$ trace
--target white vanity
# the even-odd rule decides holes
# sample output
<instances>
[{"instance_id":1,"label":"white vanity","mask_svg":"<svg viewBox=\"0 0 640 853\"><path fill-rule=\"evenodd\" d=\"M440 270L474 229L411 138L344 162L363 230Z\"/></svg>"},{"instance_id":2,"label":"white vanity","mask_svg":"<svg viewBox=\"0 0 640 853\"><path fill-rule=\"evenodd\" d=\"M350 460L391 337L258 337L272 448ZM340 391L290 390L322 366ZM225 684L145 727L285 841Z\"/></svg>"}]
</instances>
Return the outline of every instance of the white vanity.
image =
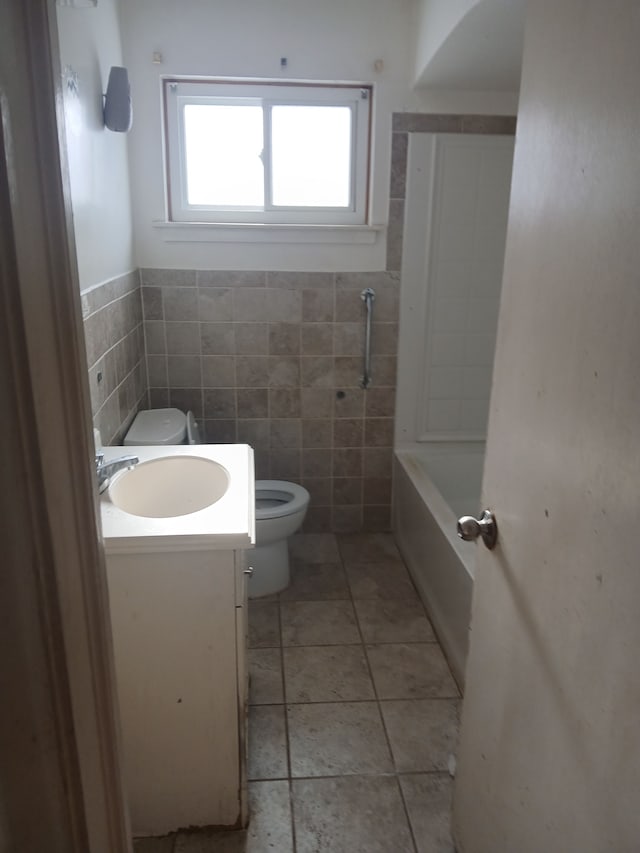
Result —
<instances>
[{"instance_id":1,"label":"white vanity","mask_svg":"<svg viewBox=\"0 0 640 853\"><path fill-rule=\"evenodd\" d=\"M238 827L246 824L247 612L245 551L255 542L254 452L247 445L201 445L195 446L127 447L125 451L140 458L139 466L114 476L110 489L100 497L105 547L126 775L133 835L160 835L186 827ZM157 515L205 503L216 496L205 491L213 480L220 497L211 504L182 515ZM223 467L210 477L199 474L189 460L195 458ZM179 503L164 502L157 478L158 471ZM104 448L106 462L123 455L124 447ZM135 515L122 506L154 515Z\"/></svg>"}]
</instances>

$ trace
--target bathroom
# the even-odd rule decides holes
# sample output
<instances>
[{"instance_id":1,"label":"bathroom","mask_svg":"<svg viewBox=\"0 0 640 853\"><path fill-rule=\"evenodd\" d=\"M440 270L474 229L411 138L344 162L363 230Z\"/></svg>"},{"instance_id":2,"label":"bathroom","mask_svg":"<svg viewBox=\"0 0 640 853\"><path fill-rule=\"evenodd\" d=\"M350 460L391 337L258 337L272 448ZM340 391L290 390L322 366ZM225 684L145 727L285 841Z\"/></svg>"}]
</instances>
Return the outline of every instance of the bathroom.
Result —
<instances>
[{"instance_id":1,"label":"bathroom","mask_svg":"<svg viewBox=\"0 0 640 853\"><path fill-rule=\"evenodd\" d=\"M193 412L207 443L244 442L254 447L256 479L288 480L305 486L311 497L302 533L324 557L325 579L315 580L318 598L336 602L282 602L280 614L284 631L287 610L294 627L301 611L316 607L317 639L302 639L300 653L319 648L324 609L338 609L327 617L341 642L355 642L344 620L343 574L355 570L334 537L370 533L384 547L374 563L398 578L396 592L384 586L388 596L413 596L390 535L394 441L407 447L410 416L396 422L396 375L411 377L398 388L398 405L405 408L421 381L409 367L398 371L398 360L415 361L399 344L402 300L414 307L427 271L417 271L402 281L401 269L423 259L422 240L429 216L418 200L432 194L421 186L411 199L410 187L434 154L413 154L415 141L442 136L452 145L472 139L482 148L487 139L513 140L520 63L507 56L499 83L482 82L481 65L467 72L475 91L435 90L410 84L418 75L417 44L408 52L416 10L412 3L377 2L375 15L361 3L297 10L285 3L275 11L253 3L251 28L247 28L247 9L230 2L213 6L193 2L187 15L170 4L100 2L93 8L57 7L64 84L66 134L93 416L105 444L120 444L137 409L171 407ZM356 80L374 84L368 227L353 227L345 236L324 230L309 234L272 232L259 240L244 231L166 222L160 78L181 75L257 78ZM95 104L111 65L128 67L133 103L133 127L128 134L101 130ZM494 334L502 259L493 257L493 276L485 274L486 291L451 292L460 300L484 307L485 327L471 331ZM282 705L251 706L249 743L256 745L273 736L273 752L280 748ZM372 386L360 388L364 336L362 290L373 287ZM253 609L258 647L249 654L269 671L275 648L261 636L275 605L257 602ZM481 152L461 148L469 188L488 170ZM486 408L469 428L440 429L437 438L483 438ZM283 776L283 769L252 767L251 746L249 777L258 786ZM464 652L444 647L461 686ZM415 696L442 695L445 702L459 693L450 687L427 686ZM482 251L472 239L466 262L481 276ZM522 7L511 22L514 54L521 48ZM497 230L505 228L509 186L500 196ZM356 700L371 698L370 688L338 694ZM404 342L422 340L422 330L405 327ZM407 638L433 639L419 619L418 633ZM315 574L303 556L293 570ZM465 196L461 208L476 208L478 199ZM448 629L429 613L440 635ZM460 369L479 368L467 358ZM350 678L358 683L358 662ZM446 148L439 157L457 156ZM366 596L356 609L372 603Z\"/></svg>"},{"instance_id":2,"label":"bathroom","mask_svg":"<svg viewBox=\"0 0 640 853\"><path fill-rule=\"evenodd\" d=\"M93 418L106 443L117 443L138 408L170 405L195 412L208 442L248 442L256 449L256 474L305 483L313 499L302 536L292 543L295 567L312 577L315 561L338 565L349 577L352 601L364 625L364 606L356 593L357 556L367 559L371 573L398 566L398 552L391 536L393 467L396 485L415 465L402 456L425 436L404 434L409 403L401 388L407 374L395 366L413 355L406 351L406 269L416 262L407 240L416 223L409 216L413 167L419 175L418 137L445 135L513 136L517 91L468 90L463 72L453 73L431 39L447 17L439 3L378 5L375 16L357 4L330 12L315 10L299 17L253 8L254 24L247 34L246 11L217 6L215 20L197 3L191 16L172 16L170 4L129 3L119 8L106 1L73 0L58 7L66 138ZM158 75L210 74L210 56L215 55L219 76L371 81L375 85L370 228L354 229L348 239L286 235L260 242L223 233L206 235L165 224ZM102 128L100 102L109 68L116 63L128 66L134 99L134 128L130 135L109 133ZM456 403L457 420L451 417L439 440L482 442L479 398L470 393ZM362 363L362 288L376 290L373 336L373 387L365 392L359 386ZM456 676L455 639L449 641L437 610L429 613ZM412 825L406 849L417 843L410 795L404 792L404 819ZM409 543L400 548L420 593L428 597L411 562ZM473 430L460 427L464 401L475 414ZM488 24L480 13L500 3L479 3L474 25ZM257 640L266 660L279 643ZM284 611L291 603L266 601L259 606ZM207 335L194 343L193 329L207 324ZM495 318L489 317L477 336L486 338ZM483 83L477 64L473 66L474 84ZM454 489L451 505L468 497ZM439 767L440 781L456 767ZM454 701L455 687L441 698Z\"/></svg>"},{"instance_id":3,"label":"bathroom","mask_svg":"<svg viewBox=\"0 0 640 853\"><path fill-rule=\"evenodd\" d=\"M91 11L58 7L62 65L68 74L64 108L93 415L105 443L118 442L148 391L151 408L170 406L193 411L208 442L246 441L255 448L257 477L301 481L312 496L305 527L310 533L390 529L391 475L397 363L407 144L415 113L493 116L494 128L476 117L476 131L513 134L518 90L493 92L430 90L410 85L419 63L405 46L411 43L413 4L380 3L376 15L365 14L357 2L346 9L307 10L289 15L286 4L275 13L260 6L251 13L260 16L248 32L244 15L231 3L216 6L215 13L198 3L186 19L176 23L171 5L124 4L117 17L115 4L102 2ZM366 80L375 84L369 226L346 236L271 236L267 242L250 242L246 234L196 229L180 224L166 225L159 77L179 74L306 79ZM127 64L133 96L133 129L128 135L98 131L97 101L110 65ZM361 390L363 317L360 293L368 285L376 291L372 340L374 382L368 392ZM89 192L104 200L97 209ZM517 73L510 69L512 88L517 85ZM477 68L474 89L483 85ZM475 128L466 120L465 133Z\"/></svg>"}]
</instances>

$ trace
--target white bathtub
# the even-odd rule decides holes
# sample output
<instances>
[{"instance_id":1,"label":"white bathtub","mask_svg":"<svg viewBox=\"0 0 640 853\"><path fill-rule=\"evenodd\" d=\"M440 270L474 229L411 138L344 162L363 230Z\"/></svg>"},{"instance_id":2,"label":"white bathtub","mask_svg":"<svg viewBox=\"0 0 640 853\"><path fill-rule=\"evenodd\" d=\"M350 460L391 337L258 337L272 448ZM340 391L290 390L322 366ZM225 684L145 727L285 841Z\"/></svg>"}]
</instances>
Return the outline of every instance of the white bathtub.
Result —
<instances>
[{"instance_id":1,"label":"white bathtub","mask_svg":"<svg viewBox=\"0 0 640 853\"><path fill-rule=\"evenodd\" d=\"M464 687L464 670L466 661L475 558L475 544L464 542L457 537L456 525L459 515L477 515L480 508L480 495L484 457L484 442L463 443L432 442L396 450L394 464L393 527L400 550L422 598L430 618L459 685Z\"/></svg>"}]
</instances>

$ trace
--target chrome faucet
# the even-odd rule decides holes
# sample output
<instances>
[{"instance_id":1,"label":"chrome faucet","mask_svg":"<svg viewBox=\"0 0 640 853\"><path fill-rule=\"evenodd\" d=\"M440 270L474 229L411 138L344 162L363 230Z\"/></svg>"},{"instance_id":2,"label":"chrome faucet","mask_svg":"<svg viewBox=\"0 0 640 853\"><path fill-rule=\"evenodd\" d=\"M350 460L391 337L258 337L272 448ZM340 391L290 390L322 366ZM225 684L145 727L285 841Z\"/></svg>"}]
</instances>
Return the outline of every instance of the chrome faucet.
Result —
<instances>
[{"instance_id":1,"label":"chrome faucet","mask_svg":"<svg viewBox=\"0 0 640 853\"><path fill-rule=\"evenodd\" d=\"M114 460L105 463L103 453L97 453L95 457L96 469L99 489L99 493L104 492L108 486L110 478L117 472L126 468L132 468L139 462L139 458L133 455L120 457Z\"/></svg>"}]
</instances>

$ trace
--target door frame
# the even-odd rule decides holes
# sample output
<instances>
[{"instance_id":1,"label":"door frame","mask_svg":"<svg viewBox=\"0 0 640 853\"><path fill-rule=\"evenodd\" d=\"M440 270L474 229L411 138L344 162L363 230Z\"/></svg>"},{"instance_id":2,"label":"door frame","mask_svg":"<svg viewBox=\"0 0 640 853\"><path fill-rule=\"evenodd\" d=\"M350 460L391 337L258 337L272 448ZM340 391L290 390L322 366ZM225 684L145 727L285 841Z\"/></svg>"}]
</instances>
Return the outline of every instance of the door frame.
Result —
<instances>
[{"instance_id":1,"label":"door frame","mask_svg":"<svg viewBox=\"0 0 640 853\"><path fill-rule=\"evenodd\" d=\"M0 6L0 401L5 420L0 451L2 482L0 504L5 546L1 578L0 625L3 701L0 705L1 785L5 804L0 819L0 847L27 852L44 850L80 853L125 853L132 850L121 769L118 720L105 567L93 465L92 428L68 177L64 158L61 80L54 0L10 0Z\"/></svg>"}]
</instances>

